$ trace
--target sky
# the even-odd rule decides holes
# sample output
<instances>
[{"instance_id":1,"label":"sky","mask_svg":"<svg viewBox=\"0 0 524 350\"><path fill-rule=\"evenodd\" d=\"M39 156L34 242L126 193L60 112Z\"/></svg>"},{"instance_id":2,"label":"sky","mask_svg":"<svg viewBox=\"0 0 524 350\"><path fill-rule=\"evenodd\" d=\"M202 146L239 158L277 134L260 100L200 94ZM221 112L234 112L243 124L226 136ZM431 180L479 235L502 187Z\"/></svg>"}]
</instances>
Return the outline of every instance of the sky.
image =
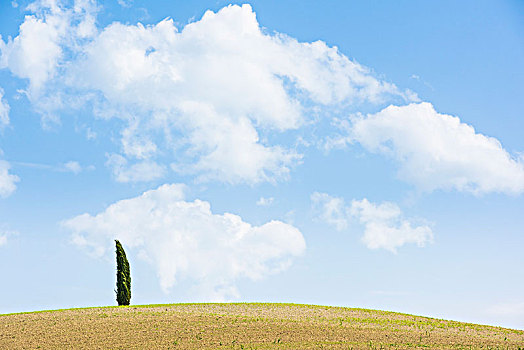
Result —
<instances>
[{"instance_id":1,"label":"sky","mask_svg":"<svg viewBox=\"0 0 524 350\"><path fill-rule=\"evenodd\" d=\"M131 264L134 304L218 301L287 302L369 308L524 329L524 137L524 87L524 4L519 1L254 1L250 2L139 0L17 0L0 2L0 308L0 313L115 304L114 238L122 241Z\"/></svg>"}]
</instances>

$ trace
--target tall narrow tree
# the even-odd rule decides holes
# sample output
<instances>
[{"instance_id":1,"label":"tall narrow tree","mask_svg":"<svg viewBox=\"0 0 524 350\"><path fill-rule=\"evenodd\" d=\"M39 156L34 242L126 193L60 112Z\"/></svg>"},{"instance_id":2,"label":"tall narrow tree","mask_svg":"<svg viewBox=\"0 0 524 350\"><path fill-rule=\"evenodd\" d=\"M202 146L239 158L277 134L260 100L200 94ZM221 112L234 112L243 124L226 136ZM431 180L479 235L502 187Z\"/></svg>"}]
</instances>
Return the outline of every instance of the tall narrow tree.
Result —
<instances>
[{"instance_id":1,"label":"tall narrow tree","mask_svg":"<svg viewBox=\"0 0 524 350\"><path fill-rule=\"evenodd\" d=\"M119 305L129 305L131 297L131 282L130 267L124 250L121 244L118 240L115 240L116 248L117 277L116 288L116 299Z\"/></svg>"}]
</instances>

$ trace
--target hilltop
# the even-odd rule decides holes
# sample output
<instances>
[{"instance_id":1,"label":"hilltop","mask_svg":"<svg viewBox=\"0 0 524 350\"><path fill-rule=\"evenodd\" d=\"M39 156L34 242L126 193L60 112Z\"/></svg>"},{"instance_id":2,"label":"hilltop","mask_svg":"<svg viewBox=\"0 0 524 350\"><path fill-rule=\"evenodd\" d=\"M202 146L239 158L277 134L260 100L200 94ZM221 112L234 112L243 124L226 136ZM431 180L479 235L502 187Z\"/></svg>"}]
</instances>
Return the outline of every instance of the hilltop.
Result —
<instances>
[{"instance_id":1,"label":"hilltop","mask_svg":"<svg viewBox=\"0 0 524 350\"><path fill-rule=\"evenodd\" d=\"M0 349L59 349L63 348L86 349L318 349L418 349L423 348L446 349L524 349L524 331L373 310L350 308L288 304L235 303L214 304L180 304L119 307L101 307L0 315Z\"/></svg>"}]
</instances>

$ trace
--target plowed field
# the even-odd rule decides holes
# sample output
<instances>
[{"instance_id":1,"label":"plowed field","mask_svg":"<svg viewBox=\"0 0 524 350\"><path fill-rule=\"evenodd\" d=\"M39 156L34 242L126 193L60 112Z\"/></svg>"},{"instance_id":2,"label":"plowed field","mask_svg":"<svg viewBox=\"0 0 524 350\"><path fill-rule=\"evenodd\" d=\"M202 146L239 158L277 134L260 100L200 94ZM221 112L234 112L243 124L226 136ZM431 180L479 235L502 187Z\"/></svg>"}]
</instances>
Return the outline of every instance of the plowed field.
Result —
<instances>
[{"instance_id":1,"label":"plowed field","mask_svg":"<svg viewBox=\"0 0 524 350\"><path fill-rule=\"evenodd\" d=\"M423 349L524 349L524 331L456 322L382 311L333 307L286 304L238 304L183 304L75 309L4 315L0 315L0 349L7 349Z\"/></svg>"}]
</instances>

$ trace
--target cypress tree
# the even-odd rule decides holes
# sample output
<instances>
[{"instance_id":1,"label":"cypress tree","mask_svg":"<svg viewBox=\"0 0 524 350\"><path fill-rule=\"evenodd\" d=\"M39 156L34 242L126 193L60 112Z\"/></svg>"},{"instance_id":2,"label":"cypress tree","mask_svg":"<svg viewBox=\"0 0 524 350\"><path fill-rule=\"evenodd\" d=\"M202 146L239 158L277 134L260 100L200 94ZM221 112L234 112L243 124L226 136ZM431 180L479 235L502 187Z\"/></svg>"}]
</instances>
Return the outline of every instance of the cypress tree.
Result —
<instances>
[{"instance_id":1,"label":"cypress tree","mask_svg":"<svg viewBox=\"0 0 524 350\"><path fill-rule=\"evenodd\" d=\"M131 297L131 282L130 267L124 250L121 244L118 240L115 240L116 248L117 275L116 290L116 299L119 305L129 305Z\"/></svg>"}]
</instances>

